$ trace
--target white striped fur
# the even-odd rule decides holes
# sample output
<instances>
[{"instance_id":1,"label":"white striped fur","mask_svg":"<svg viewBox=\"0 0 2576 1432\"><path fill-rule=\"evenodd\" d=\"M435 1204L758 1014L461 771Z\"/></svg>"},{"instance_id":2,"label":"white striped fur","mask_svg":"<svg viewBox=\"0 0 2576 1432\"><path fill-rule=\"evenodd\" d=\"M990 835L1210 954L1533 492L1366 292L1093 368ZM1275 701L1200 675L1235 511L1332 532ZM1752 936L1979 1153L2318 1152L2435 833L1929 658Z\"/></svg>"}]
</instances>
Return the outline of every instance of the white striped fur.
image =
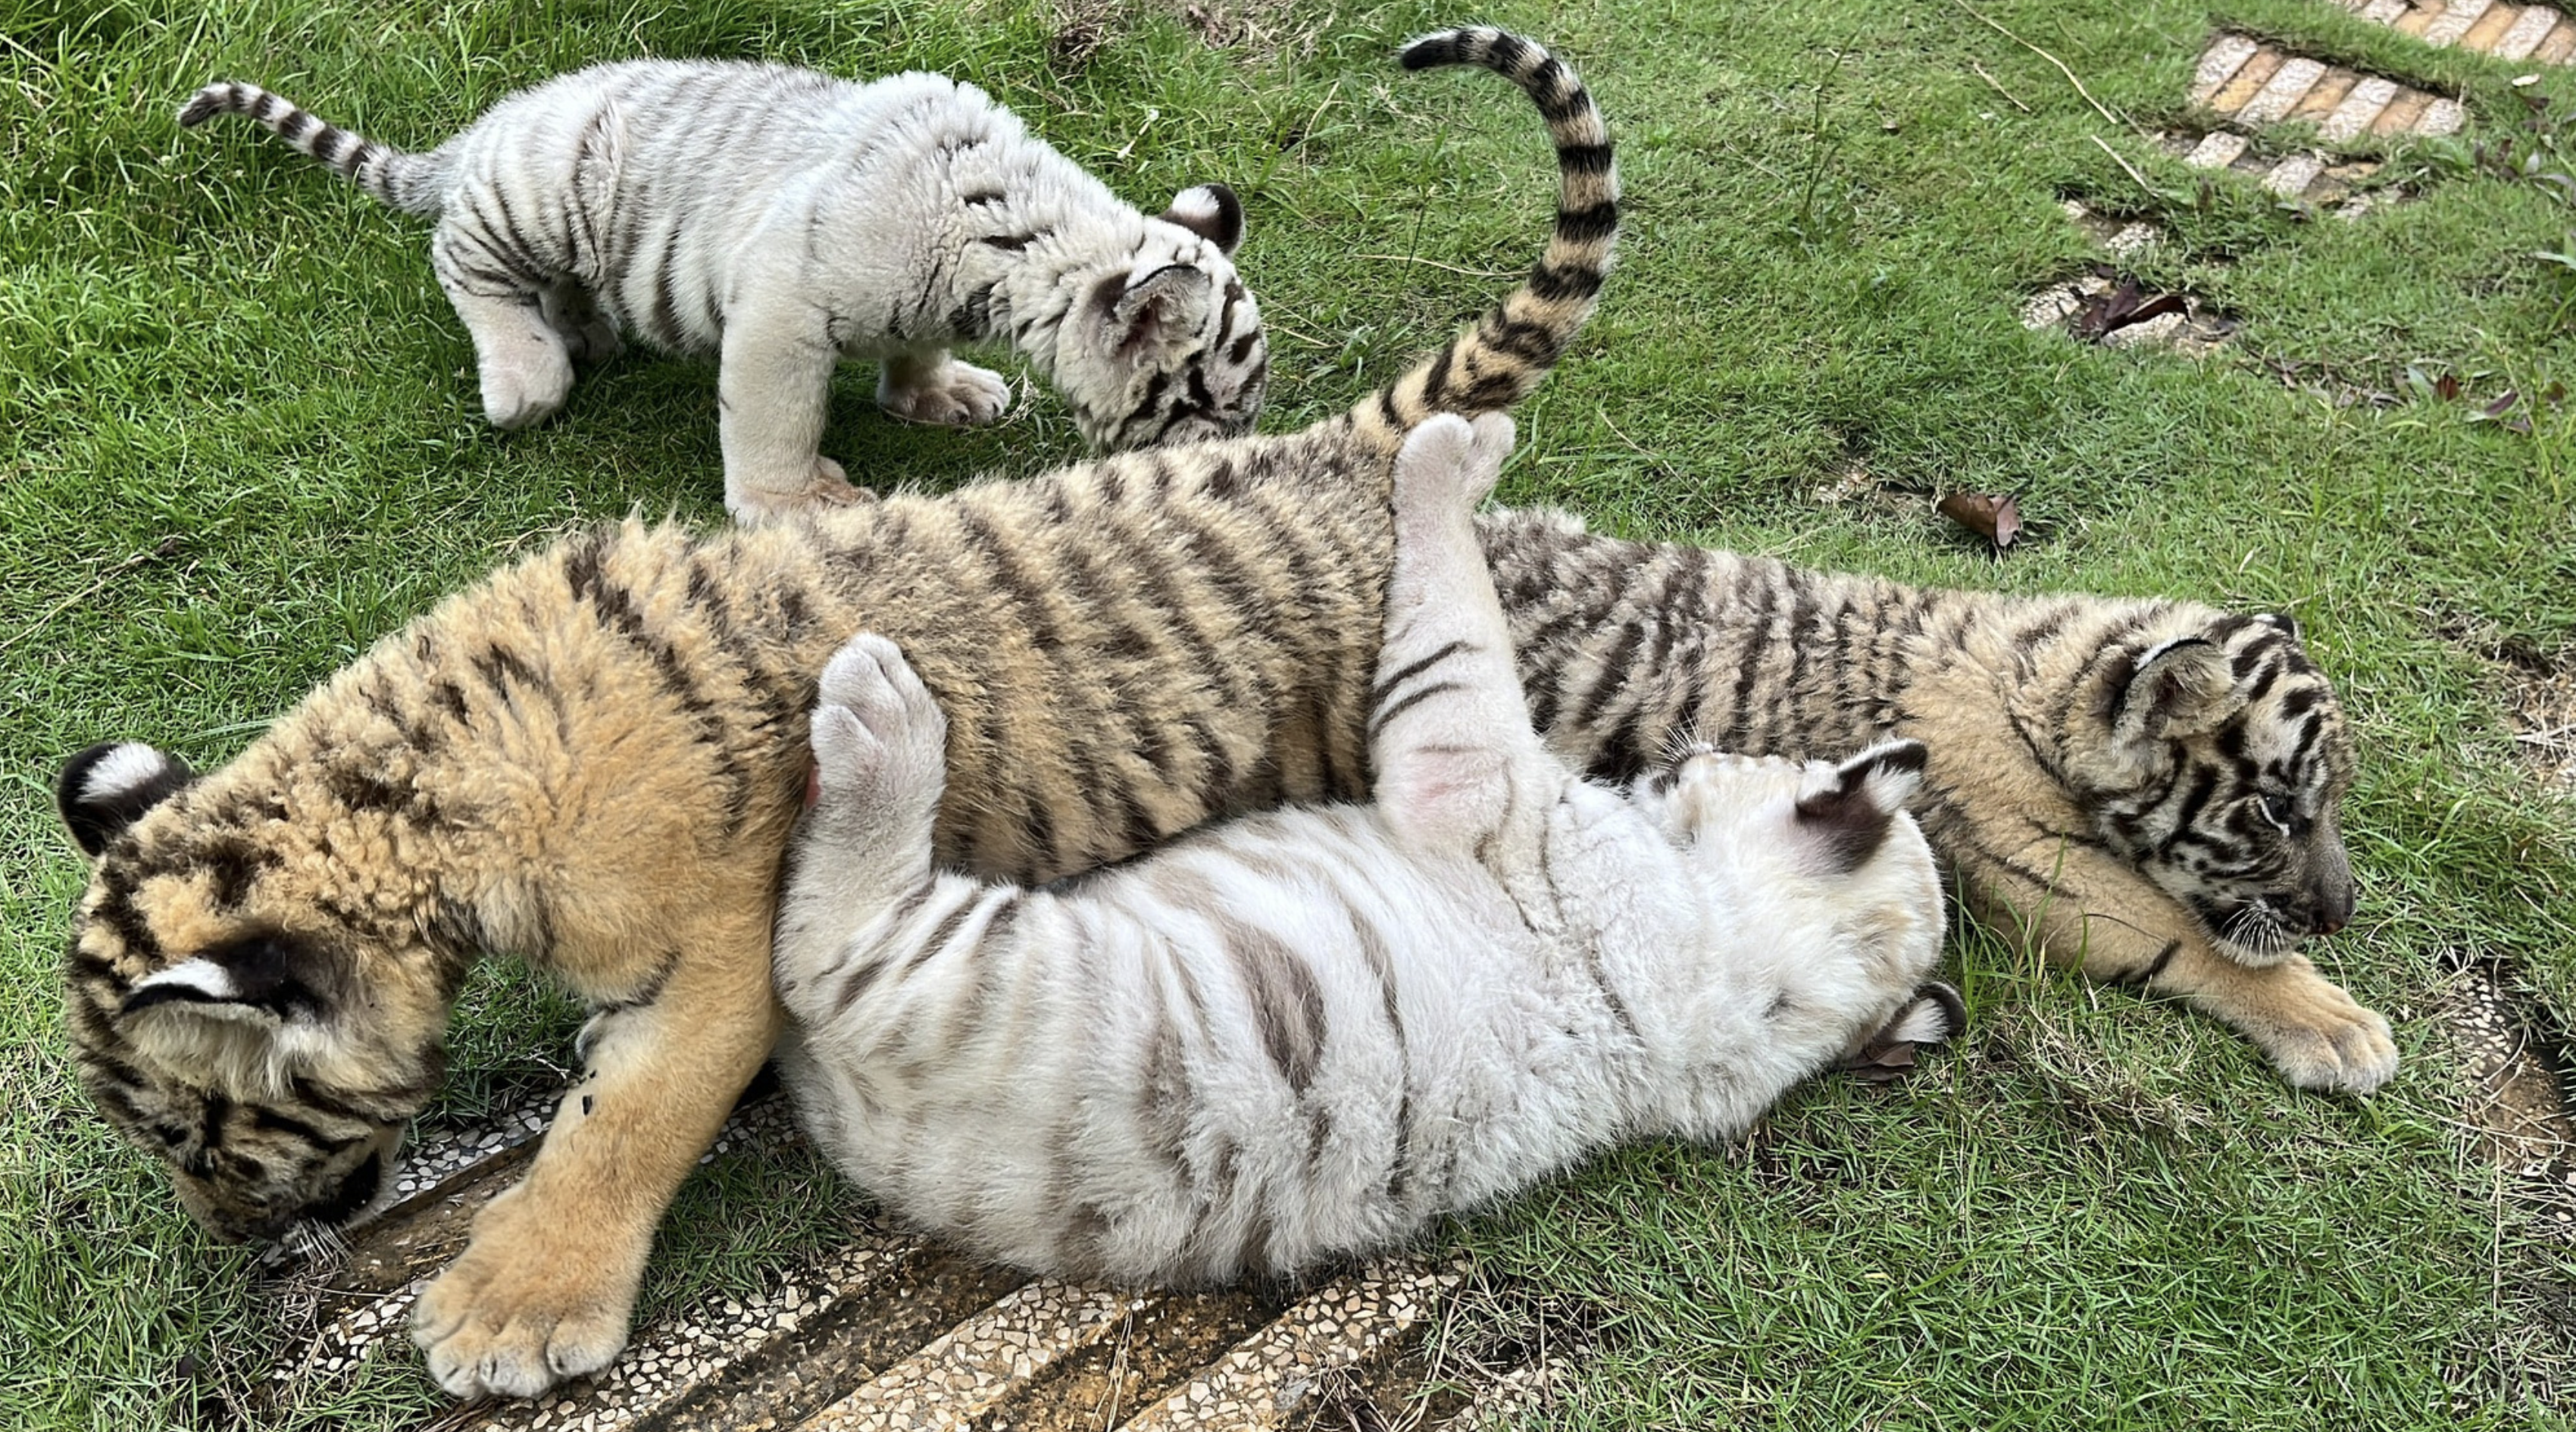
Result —
<instances>
[{"instance_id":1,"label":"white striped fur","mask_svg":"<svg viewBox=\"0 0 2576 1432\"><path fill-rule=\"evenodd\" d=\"M1371 734L1377 805L1294 808L1211 829L1122 867L1040 890L933 872L931 831L944 783L944 716L891 643L863 634L829 664L811 725L819 793L795 845L775 949L777 989L800 1026L780 1057L809 1129L859 1183L893 1209L999 1260L1077 1276L1187 1283L1284 1270L1405 1238L1439 1214L1488 1202L1621 1137L1669 1133L1711 1140L1739 1132L1788 1086L1912 1014L1943 930L1940 892L1927 843L1901 808L1923 760L1919 743L1892 743L1837 766L1692 754L1623 791L1584 782L1539 744L1515 683L1504 622L1469 519L1510 447L1512 423L1435 416L1408 438L1395 463L1396 551Z\"/></svg>"},{"instance_id":2,"label":"white striped fur","mask_svg":"<svg viewBox=\"0 0 2576 1432\"><path fill-rule=\"evenodd\" d=\"M187 126L221 113L244 114L384 202L439 219L432 241L433 271L475 340L486 417L504 430L539 422L563 406L577 360L615 354L621 330L673 351L720 353L720 422L728 507L739 519L857 498L838 464L819 455L831 373L841 357L881 359L878 403L896 416L938 424L986 423L1006 410L1010 390L998 374L953 359L952 344L1006 342L1058 385L1086 439L1112 450L1246 432L1257 414L1268 369L1258 310L1230 262L1243 234L1242 206L1221 184L1185 190L1162 217L1147 217L1042 141L976 87L921 72L861 84L807 70L733 62L646 60L592 66L509 96L435 151L412 155L338 129L258 86L224 81L202 88L178 117Z\"/></svg>"}]
</instances>

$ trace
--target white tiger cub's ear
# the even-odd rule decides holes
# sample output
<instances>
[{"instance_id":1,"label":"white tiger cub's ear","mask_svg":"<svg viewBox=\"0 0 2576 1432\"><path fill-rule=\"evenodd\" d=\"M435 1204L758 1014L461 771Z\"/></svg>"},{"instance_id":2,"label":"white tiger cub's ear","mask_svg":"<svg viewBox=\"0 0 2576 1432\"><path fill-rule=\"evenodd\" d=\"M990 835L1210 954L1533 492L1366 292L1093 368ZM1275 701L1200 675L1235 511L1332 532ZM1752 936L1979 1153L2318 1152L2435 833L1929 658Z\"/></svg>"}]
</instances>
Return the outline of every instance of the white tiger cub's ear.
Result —
<instances>
[{"instance_id":1,"label":"white tiger cub's ear","mask_svg":"<svg viewBox=\"0 0 2576 1432\"><path fill-rule=\"evenodd\" d=\"M2201 636L2184 636L2148 648L2135 659L2127 681L2112 698L2109 719L2113 744L2125 749L2195 735L2214 728L2244 704L2224 648Z\"/></svg>"},{"instance_id":2,"label":"white tiger cub's ear","mask_svg":"<svg viewBox=\"0 0 2576 1432\"><path fill-rule=\"evenodd\" d=\"M1886 742L1863 751L1828 772L1812 778L1796 804L1797 830L1820 851L1824 873L1841 874L1857 870L1877 853L1895 819L1919 784L1929 755L1921 741L1907 739Z\"/></svg>"},{"instance_id":3,"label":"white tiger cub's ear","mask_svg":"<svg viewBox=\"0 0 2576 1432\"><path fill-rule=\"evenodd\" d=\"M1214 245L1229 258L1237 252L1245 236L1246 226L1243 206L1232 190L1222 183L1210 183L1181 191L1161 217L1165 221L1190 230Z\"/></svg>"},{"instance_id":4,"label":"white tiger cub's ear","mask_svg":"<svg viewBox=\"0 0 2576 1432\"><path fill-rule=\"evenodd\" d=\"M184 762L141 742L108 742L89 747L67 761L57 781L58 810L71 835L85 854L95 859L136 819L195 779Z\"/></svg>"},{"instance_id":5,"label":"white tiger cub's ear","mask_svg":"<svg viewBox=\"0 0 2576 1432\"><path fill-rule=\"evenodd\" d=\"M1114 353L1122 358L1153 352L1167 346L1194 342L1205 323L1213 294L1206 272L1194 265L1169 264L1126 287L1110 306L1109 322Z\"/></svg>"}]
</instances>

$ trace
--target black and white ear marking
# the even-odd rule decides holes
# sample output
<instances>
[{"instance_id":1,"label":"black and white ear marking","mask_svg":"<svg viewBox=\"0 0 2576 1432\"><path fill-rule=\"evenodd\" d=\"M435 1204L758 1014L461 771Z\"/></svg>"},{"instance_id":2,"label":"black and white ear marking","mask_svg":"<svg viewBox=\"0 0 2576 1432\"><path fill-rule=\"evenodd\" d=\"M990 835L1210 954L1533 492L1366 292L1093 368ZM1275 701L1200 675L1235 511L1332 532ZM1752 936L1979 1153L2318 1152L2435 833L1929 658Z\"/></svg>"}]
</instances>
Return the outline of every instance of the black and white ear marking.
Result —
<instances>
[{"instance_id":1,"label":"black and white ear marking","mask_svg":"<svg viewBox=\"0 0 2576 1432\"><path fill-rule=\"evenodd\" d=\"M270 935L239 939L142 979L128 994L118 1011L120 1020L159 1006L185 1006L192 1013L228 1020L280 1024L297 1017L314 1018L329 1012L338 983L326 958L309 945L290 937Z\"/></svg>"},{"instance_id":2,"label":"black and white ear marking","mask_svg":"<svg viewBox=\"0 0 2576 1432\"><path fill-rule=\"evenodd\" d=\"M2202 636L2184 636L2152 646L2135 658L2128 681L2114 697L2109 715L2113 740L2123 745L2156 742L2205 731L2217 725L2240 703L2228 657L2222 648Z\"/></svg>"},{"instance_id":3,"label":"black and white ear marking","mask_svg":"<svg viewBox=\"0 0 2576 1432\"><path fill-rule=\"evenodd\" d=\"M1886 1083L1901 1079L1917 1065L1916 1050L1946 1044L1964 1030L1966 1024L1964 1003L1954 988L1940 981L1927 981L1916 989L1911 998L1885 1026L1861 1039L1842 1059L1838 1066L1869 1083Z\"/></svg>"},{"instance_id":4,"label":"black and white ear marking","mask_svg":"<svg viewBox=\"0 0 2576 1432\"><path fill-rule=\"evenodd\" d=\"M1802 796L1795 807L1799 832L1820 845L1828 872L1840 874L1856 870L1876 853L1893 821L1920 782L1929 754L1921 741L1907 739L1886 742L1863 751L1841 763L1821 787Z\"/></svg>"},{"instance_id":5,"label":"black and white ear marking","mask_svg":"<svg viewBox=\"0 0 2576 1432\"><path fill-rule=\"evenodd\" d=\"M1913 998L1896 1016L1878 1038L1924 1046L1946 1044L1966 1028L1965 1003L1955 988L1939 981L1928 981L1917 989Z\"/></svg>"},{"instance_id":6,"label":"black and white ear marking","mask_svg":"<svg viewBox=\"0 0 2576 1432\"><path fill-rule=\"evenodd\" d=\"M2294 618L2286 613L2261 613L2257 619L2272 625L2294 641L2299 639L2299 628Z\"/></svg>"},{"instance_id":7,"label":"black and white ear marking","mask_svg":"<svg viewBox=\"0 0 2576 1432\"><path fill-rule=\"evenodd\" d=\"M1153 352L1172 344L1193 342L1204 325L1211 300L1206 273L1193 265L1169 264L1126 287L1110 307L1109 319L1114 347L1120 358Z\"/></svg>"},{"instance_id":8,"label":"black and white ear marking","mask_svg":"<svg viewBox=\"0 0 2576 1432\"><path fill-rule=\"evenodd\" d=\"M110 742L91 746L72 757L65 765L57 783L58 808L66 826L84 853L94 858L139 817L193 780L193 774L184 762L141 742Z\"/></svg>"},{"instance_id":9,"label":"black and white ear marking","mask_svg":"<svg viewBox=\"0 0 2576 1432\"><path fill-rule=\"evenodd\" d=\"M1223 183L1211 183L1180 191L1162 217L1165 221L1190 230L1214 245L1229 258L1237 252L1245 235L1246 226L1243 206L1233 191Z\"/></svg>"},{"instance_id":10,"label":"black and white ear marking","mask_svg":"<svg viewBox=\"0 0 2576 1432\"><path fill-rule=\"evenodd\" d=\"M172 1002L205 1003L226 1003L238 1000L241 987L228 970L211 960L198 957L149 976L136 983L121 1006L120 1013L130 1013L153 1005Z\"/></svg>"}]
</instances>

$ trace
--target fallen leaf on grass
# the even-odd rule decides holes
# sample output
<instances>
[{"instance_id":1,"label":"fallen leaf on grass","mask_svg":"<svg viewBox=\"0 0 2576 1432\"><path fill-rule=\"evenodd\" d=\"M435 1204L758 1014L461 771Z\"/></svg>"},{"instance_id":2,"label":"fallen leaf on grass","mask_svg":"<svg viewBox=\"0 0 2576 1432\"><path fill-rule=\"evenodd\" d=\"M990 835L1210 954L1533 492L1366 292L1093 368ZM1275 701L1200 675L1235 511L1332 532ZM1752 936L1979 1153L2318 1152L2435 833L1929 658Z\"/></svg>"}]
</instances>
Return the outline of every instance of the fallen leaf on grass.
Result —
<instances>
[{"instance_id":1,"label":"fallen leaf on grass","mask_svg":"<svg viewBox=\"0 0 2576 1432\"><path fill-rule=\"evenodd\" d=\"M2462 381L2455 373L2443 372L2437 375L2429 373L2420 365L2409 365L2405 373L2406 384L2420 399L2445 402L2456 400L2464 389Z\"/></svg>"},{"instance_id":2,"label":"fallen leaf on grass","mask_svg":"<svg viewBox=\"0 0 2576 1432\"><path fill-rule=\"evenodd\" d=\"M1964 528L1988 539L1999 553L2018 541L2023 525L2018 513L2016 500L2012 496L1954 492L1941 498L1936 509Z\"/></svg>"},{"instance_id":3,"label":"fallen leaf on grass","mask_svg":"<svg viewBox=\"0 0 2576 1432\"><path fill-rule=\"evenodd\" d=\"M1916 1045L1908 1040L1880 1046L1873 1046L1847 1058L1840 1067L1852 1077L1862 1082L1876 1084L1891 1083L1906 1076L1917 1065Z\"/></svg>"},{"instance_id":4,"label":"fallen leaf on grass","mask_svg":"<svg viewBox=\"0 0 2576 1432\"><path fill-rule=\"evenodd\" d=\"M2134 277L2123 276L2111 287L2085 298L2067 325L2071 336L2097 343L2111 332L2169 314L2186 312L2189 304L2182 295L2169 293L2146 297Z\"/></svg>"}]
</instances>

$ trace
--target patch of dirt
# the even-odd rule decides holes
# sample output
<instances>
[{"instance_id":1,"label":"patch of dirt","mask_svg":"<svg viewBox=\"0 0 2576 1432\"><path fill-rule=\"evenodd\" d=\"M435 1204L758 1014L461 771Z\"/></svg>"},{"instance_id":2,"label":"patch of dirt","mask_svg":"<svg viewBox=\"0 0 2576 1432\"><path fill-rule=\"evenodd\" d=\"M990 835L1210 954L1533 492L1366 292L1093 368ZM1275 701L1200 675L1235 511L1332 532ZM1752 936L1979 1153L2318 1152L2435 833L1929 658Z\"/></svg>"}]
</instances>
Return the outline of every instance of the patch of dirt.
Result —
<instances>
[{"instance_id":1,"label":"patch of dirt","mask_svg":"<svg viewBox=\"0 0 2576 1432\"><path fill-rule=\"evenodd\" d=\"M1322 22L1300 24L1295 21L1293 0L1057 0L1056 33L1049 47L1057 70L1078 73L1100 49L1134 26L1143 15L1157 12L1177 19L1210 48L1236 52L1259 63L1281 55L1312 57L1323 33Z\"/></svg>"},{"instance_id":2,"label":"patch of dirt","mask_svg":"<svg viewBox=\"0 0 2576 1432\"><path fill-rule=\"evenodd\" d=\"M1936 524L1935 493L1928 487L1877 471L1859 448L1848 445L1842 456L1832 460L1808 482L1803 497L1818 507L1848 508L1858 513L1915 524Z\"/></svg>"},{"instance_id":3,"label":"patch of dirt","mask_svg":"<svg viewBox=\"0 0 2576 1432\"><path fill-rule=\"evenodd\" d=\"M2576 798L2576 660L2515 662L2507 659L2504 684L2507 710L2515 732L2516 757L2547 789L2563 797Z\"/></svg>"},{"instance_id":4,"label":"patch of dirt","mask_svg":"<svg viewBox=\"0 0 2576 1432\"><path fill-rule=\"evenodd\" d=\"M2576 649L2548 653L2524 638L2504 635L2490 623L2453 614L2438 618L2433 627L2441 635L2473 652L2491 671L2492 685L2512 735L2514 760L2535 779L2546 794L2576 800Z\"/></svg>"},{"instance_id":5,"label":"patch of dirt","mask_svg":"<svg viewBox=\"0 0 2576 1432\"><path fill-rule=\"evenodd\" d=\"M2559 1190L2576 1188L2576 1119L2571 1119L2559 1079L2538 1038L2515 1013L2508 994L2493 969L2480 965L2464 969L2444 992L2439 1009L2458 1046L2464 1091L2465 1130L2486 1159L2512 1180L2539 1180L2556 1207L2554 1219L2576 1230L2576 1196Z\"/></svg>"},{"instance_id":6,"label":"patch of dirt","mask_svg":"<svg viewBox=\"0 0 2576 1432\"><path fill-rule=\"evenodd\" d=\"M2493 1276L2503 1320L2490 1343L2479 1344L2454 1373L2455 1382L2488 1400L2503 1398L2533 1406L2553 1405L2576 1367L2576 1289L2558 1272L2547 1245L2576 1241L2576 1118L2571 1118L2563 1072L2568 1068L2568 1044L2536 1025L2499 965L2464 956L2431 1009L2450 1034L2457 1057L2455 1094L2461 1117L2452 1125L2471 1180L2469 1197L2491 1203L2499 1234ZM2530 1236L2505 1238L2507 1228Z\"/></svg>"},{"instance_id":7,"label":"patch of dirt","mask_svg":"<svg viewBox=\"0 0 2576 1432\"><path fill-rule=\"evenodd\" d=\"M1301 27L1294 22L1294 0L1148 0L1157 8L1176 14L1210 48L1239 51L1259 61L1288 53L1304 59L1314 54L1323 30L1320 22Z\"/></svg>"}]
</instances>

